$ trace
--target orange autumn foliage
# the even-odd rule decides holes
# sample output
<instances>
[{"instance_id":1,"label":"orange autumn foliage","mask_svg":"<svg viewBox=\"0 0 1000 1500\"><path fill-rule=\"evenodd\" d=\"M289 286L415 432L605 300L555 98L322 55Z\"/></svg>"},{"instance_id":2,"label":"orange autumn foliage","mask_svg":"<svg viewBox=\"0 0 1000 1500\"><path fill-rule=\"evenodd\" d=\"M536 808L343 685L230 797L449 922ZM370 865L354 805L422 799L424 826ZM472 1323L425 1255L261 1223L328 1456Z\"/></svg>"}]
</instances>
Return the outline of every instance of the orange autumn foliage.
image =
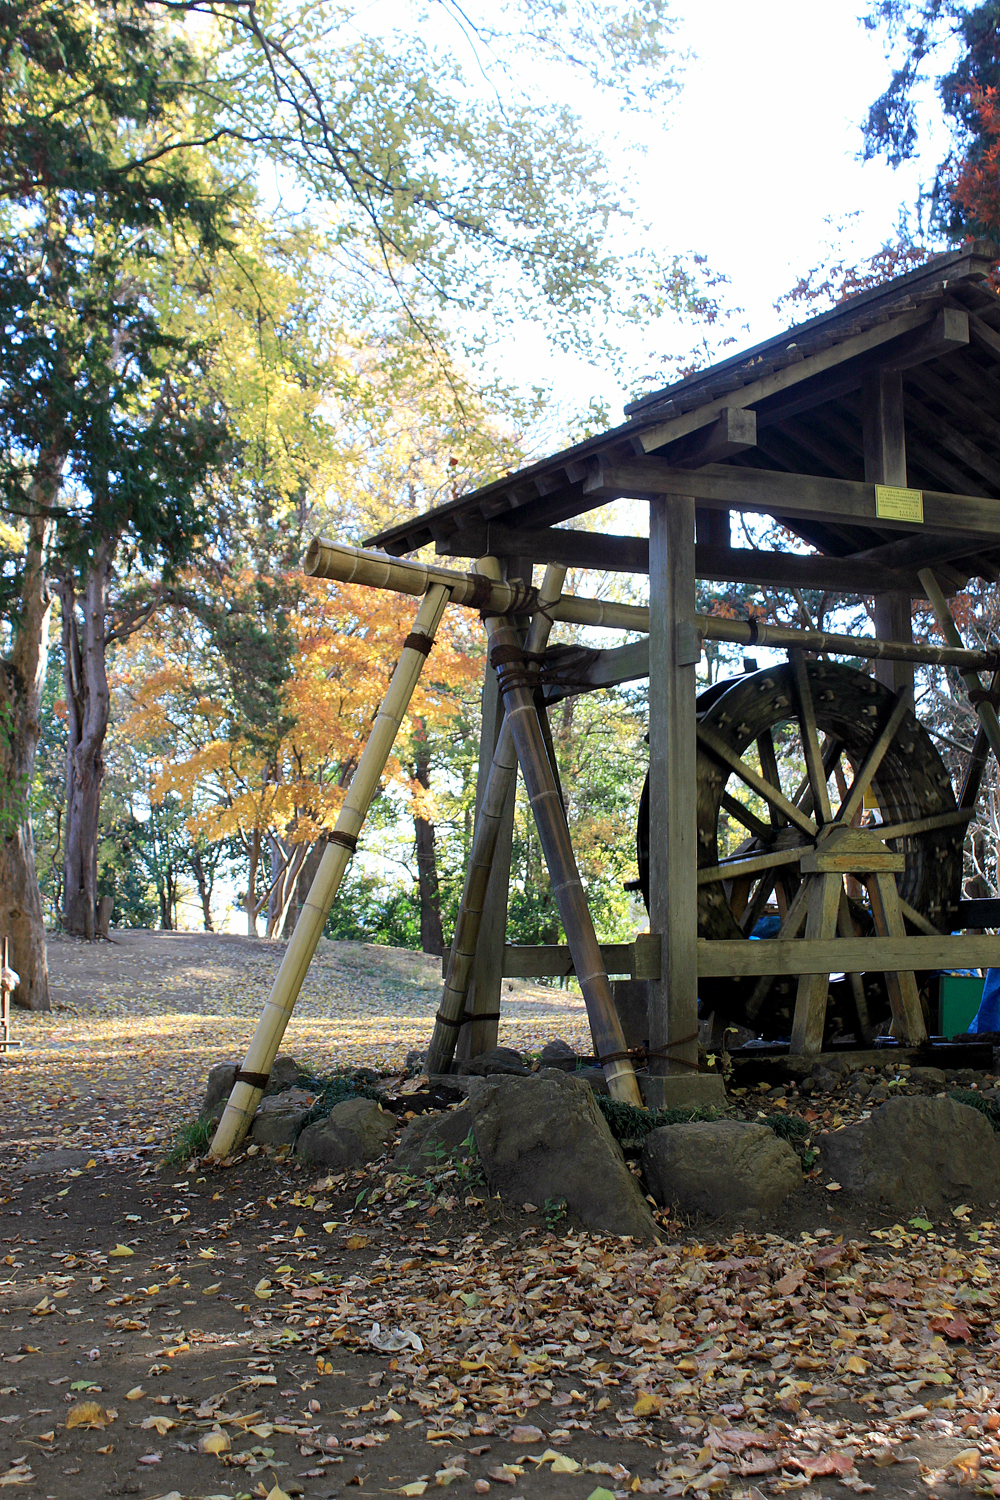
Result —
<instances>
[{"instance_id":1,"label":"orange autumn foliage","mask_svg":"<svg viewBox=\"0 0 1000 1500\"><path fill-rule=\"evenodd\" d=\"M292 602L283 620L290 640L289 671L280 693L280 712L269 730L239 722L217 657L183 612L167 611L119 659L117 677L132 705L121 732L133 740L159 747L160 767L153 794L159 800L173 794L193 809L187 823L192 834L210 841L231 838L249 851L268 838L306 847L333 827L347 787L382 701L415 612L416 600L357 586L288 577ZM410 704L410 717L441 729L460 710L461 692L477 678L482 666L469 651L479 637L474 623L456 609L447 612ZM395 753L386 767L385 779L408 792L417 815L431 816L429 796ZM238 577L233 584L234 594L247 581Z\"/></svg>"}]
</instances>

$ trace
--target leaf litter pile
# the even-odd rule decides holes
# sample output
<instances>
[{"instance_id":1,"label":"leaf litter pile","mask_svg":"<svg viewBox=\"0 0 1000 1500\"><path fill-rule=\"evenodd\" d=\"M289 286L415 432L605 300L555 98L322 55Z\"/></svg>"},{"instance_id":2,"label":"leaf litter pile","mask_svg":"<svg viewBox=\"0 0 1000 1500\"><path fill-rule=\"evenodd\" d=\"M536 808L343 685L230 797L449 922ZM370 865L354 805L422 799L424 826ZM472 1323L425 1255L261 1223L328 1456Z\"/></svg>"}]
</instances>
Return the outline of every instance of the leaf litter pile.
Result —
<instances>
[{"instance_id":1,"label":"leaf litter pile","mask_svg":"<svg viewBox=\"0 0 1000 1500\"><path fill-rule=\"evenodd\" d=\"M663 1218L663 1244L648 1247L576 1231L555 1206L512 1208L488 1196L469 1152L416 1179L392 1172L391 1161L321 1178L281 1154L250 1148L229 1167L166 1168L155 1116L107 1097L121 1128L91 1120L90 1147L42 1172L30 1107L31 1052L2 1065L6 1170L0 1188L0 1487L38 1496L238 1497L424 1495L455 1485L457 1494L619 1500L634 1494L759 1498L783 1493L1000 1494L1000 1227L960 1206L946 1222L849 1220L849 1206L816 1184L814 1226L791 1233L739 1232L713 1239L710 1227ZM135 1053L108 1045L104 1063L113 1077L136 1069ZM49 1099L54 1137L62 1117Z\"/></svg>"}]
</instances>

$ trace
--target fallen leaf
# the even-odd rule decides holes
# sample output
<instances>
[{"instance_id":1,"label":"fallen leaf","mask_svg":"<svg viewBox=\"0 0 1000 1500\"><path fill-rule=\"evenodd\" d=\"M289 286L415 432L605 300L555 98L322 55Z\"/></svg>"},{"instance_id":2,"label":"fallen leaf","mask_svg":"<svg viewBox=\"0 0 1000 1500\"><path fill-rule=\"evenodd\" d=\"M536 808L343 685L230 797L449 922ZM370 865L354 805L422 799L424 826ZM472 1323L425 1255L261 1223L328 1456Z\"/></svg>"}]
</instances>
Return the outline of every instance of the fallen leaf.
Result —
<instances>
[{"instance_id":1,"label":"fallen leaf","mask_svg":"<svg viewBox=\"0 0 1000 1500\"><path fill-rule=\"evenodd\" d=\"M527 1425L516 1425L510 1435L509 1441L516 1444L536 1443L542 1439L544 1435L537 1426Z\"/></svg>"},{"instance_id":2,"label":"fallen leaf","mask_svg":"<svg viewBox=\"0 0 1000 1500\"><path fill-rule=\"evenodd\" d=\"M394 1493L409 1497L417 1497L423 1495L427 1488L427 1481L420 1480L411 1482L398 1488Z\"/></svg>"},{"instance_id":3,"label":"fallen leaf","mask_svg":"<svg viewBox=\"0 0 1000 1500\"><path fill-rule=\"evenodd\" d=\"M83 1428L92 1429L102 1429L109 1424L112 1419L110 1413L98 1403L91 1401L77 1402L68 1412L65 1425L67 1429Z\"/></svg>"},{"instance_id":4,"label":"fallen leaf","mask_svg":"<svg viewBox=\"0 0 1000 1500\"><path fill-rule=\"evenodd\" d=\"M220 1430L214 1430L200 1437L198 1444L198 1453L209 1454L221 1455L231 1451L231 1443L227 1434Z\"/></svg>"},{"instance_id":5,"label":"fallen leaf","mask_svg":"<svg viewBox=\"0 0 1000 1500\"><path fill-rule=\"evenodd\" d=\"M772 1290L776 1296L787 1297L793 1295L806 1279L806 1270L799 1269L789 1271L776 1282Z\"/></svg>"},{"instance_id":6,"label":"fallen leaf","mask_svg":"<svg viewBox=\"0 0 1000 1500\"><path fill-rule=\"evenodd\" d=\"M126 1393L125 1399L131 1401L142 1399L146 1394L141 1386L136 1386Z\"/></svg>"},{"instance_id":7,"label":"fallen leaf","mask_svg":"<svg viewBox=\"0 0 1000 1500\"><path fill-rule=\"evenodd\" d=\"M164 1416L155 1415L145 1418L141 1424L141 1430L155 1430L159 1435L163 1436L177 1425L172 1420Z\"/></svg>"},{"instance_id":8,"label":"fallen leaf","mask_svg":"<svg viewBox=\"0 0 1000 1500\"><path fill-rule=\"evenodd\" d=\"M662 1410L663 1404L662 1398L654 1394L644 1393L638 1399L632 1407L633 1415L640 1418L657 1414Z\"/></svg>"},{"instance_id":9,"label":"fallen leaf","mask_svg":"<svg viewBox=\"0 0 1000 1500\"><path fill-rule=\"evenodd\" d=\"M362 1234L352 1234L345 1240L345 1248L349 1250L354 1251L366 1248L369 1243L369 1237Z\"/></svg>"},{"instance_id":10,"label":"fallen leaf","mask_svg":"<svg viewBox=\"0 0 1000 1500\"><path fill-rule=\"evenodd\" d=\"M109 1256L113 1258L130 1257L134 1255L134 1249L119 1243L112 1250L108 1252Z\"/></svg>"}]
</instances>

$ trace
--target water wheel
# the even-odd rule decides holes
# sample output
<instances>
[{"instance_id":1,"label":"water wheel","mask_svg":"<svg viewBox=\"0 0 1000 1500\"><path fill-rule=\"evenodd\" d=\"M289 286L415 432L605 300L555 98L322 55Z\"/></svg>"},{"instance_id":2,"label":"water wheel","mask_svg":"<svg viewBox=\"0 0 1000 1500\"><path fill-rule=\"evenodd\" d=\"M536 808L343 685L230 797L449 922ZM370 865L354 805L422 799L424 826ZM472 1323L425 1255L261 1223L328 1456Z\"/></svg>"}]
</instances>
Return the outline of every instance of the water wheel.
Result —
<instances>
[{"instance_id":1,"label":"water wheel","mask_svg":"<svg viewBox=\"0 0 1000 1500\"><path fill-rule=\"evenodd\" d=\"M839 876L833 897L838 935L865 936L885 929L884 896L912 932L950 931L960 893L966 816L958 809L947 769L907 702L864 673L826 661L807 661L797 653L789 662L714 685L698 699L697 814L699 881L698 932L709 940L803 936L811 889L817 877L817 849L868 848L868 874ZM799 981L788 975L701 980L699 990L700 1009L769 1037L789 1036ZM864 973L831 985L826 1015L827 1034L851 1032L867 1040L889 1018L893 977ZM637 833L639 882L648 909L649 829L648 778L640 804ZM871 875L873 868L891 869L892 874Z\"/></svg>"}]
</instances>

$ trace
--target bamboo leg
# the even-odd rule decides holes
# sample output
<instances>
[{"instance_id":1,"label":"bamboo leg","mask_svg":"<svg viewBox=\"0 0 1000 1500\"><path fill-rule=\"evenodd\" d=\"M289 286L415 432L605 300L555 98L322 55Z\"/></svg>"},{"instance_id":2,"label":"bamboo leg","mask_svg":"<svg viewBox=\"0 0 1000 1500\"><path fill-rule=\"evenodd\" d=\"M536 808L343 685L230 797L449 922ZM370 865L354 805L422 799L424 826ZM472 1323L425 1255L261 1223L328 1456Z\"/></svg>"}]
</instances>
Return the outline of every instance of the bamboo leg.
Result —
<instances>
[{"instance_id":1,"label":"bamboo leg","mask_svg":"<svg viewBox=\"0 0 1000 1500\"><path fill-rule=\"evenodd\" d=\"M577 976L586 1004L592 1032L612 1097L641 1107L642 1099L613 999L576 862L562 803L553 778L520 643L511 624L505 619L488 616L485 622L490 646L490 658L497 670L515 748ZM495 558L483 558L475 566L488 577L499 571Z\"/></svg>"},{"instance_id":2,"label":"bamboo leg","mask_svg":"<svg viewBox=\"0 0 1000 1500\"><path fill-rule=\"evenodd\" d=\"M428 1073L448 1072L465 1009L467 996L496 845L507 799L516 777L518 758L509 724L505 718L495 748L474 831L473 842L440 1005L428 1057ZM538 599L543 606L553 603L559 598L567 569L560 565L550 565L546 571ZM553 623L541 610L532 619L524 649L534 653L543 650Z\"/></svg>"},{"instance_id":3,"label":"bamboo leg","mask_svg":"<svg viewBox=\"0 0 1000 1500\"><path fill-rule=\"evenodd\" d=\"M910 971L889 971L885 975L893 1019L893 1035L904 1045L918 1045L927 1040L927 1032L914 973ZM876 931L879 936L905 937L906 933L894 876L886 873L866 875L865 880L869 894Z\"/></svg>"},{"instance_id":4,"label":"bamboo leg","mask_svg":"<svg viewBox=\"0 0 1000 1500\"><path fill-rule=\"evenodd\" d=\"M816 1055L822 1050L829 981L829 975L800 975L798 985L789 1052L800 1055ZM842 885L842 875L826 873L815 877L809 896L805 933L805 939L830 939L836 935Z\"/></svg>"},{"instance_id":5,"label":"bamboo leg","mask_svg":"<svg viewBox=\"0 0 1000 1500\"><path fill-rule=\"evenodd\" d=\"M435 583L428 589L415 618L411 636L423 638L426 644L405 645L315 876L210 1149L216 1158L230 1156L244 1138L266 1086L270 1070L330 910L382 774L450 595L447 587Z\"/></svg>"}]
</instances>

